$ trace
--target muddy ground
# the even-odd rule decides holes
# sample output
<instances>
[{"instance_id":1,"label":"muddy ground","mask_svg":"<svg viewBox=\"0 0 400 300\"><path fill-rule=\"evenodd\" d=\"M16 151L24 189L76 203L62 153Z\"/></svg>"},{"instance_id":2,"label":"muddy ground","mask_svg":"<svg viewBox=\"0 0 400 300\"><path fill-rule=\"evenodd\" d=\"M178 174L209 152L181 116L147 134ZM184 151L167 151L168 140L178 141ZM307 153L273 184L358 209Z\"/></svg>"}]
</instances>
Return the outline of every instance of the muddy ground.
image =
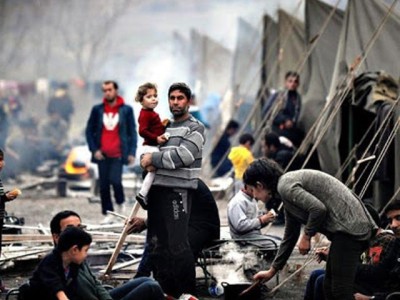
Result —
<instances>
[{"instance_id":1,"label":"muddy ground","mask_svg":"<svg viewBox=\"0 0 400 300\"><path fill-rule=\"evenodd\" d=\"M67 198L58 198L53 190L49 189L35 189L28 191L24 191L22 196L17 200L7 204L6 211L18 217L24 217L26 226L37 226L40 224L47 228L52 216L61 210L70 209L77 211L81 216L84 223L89 224L98 224L102 218L100 211L100 204L88 201L89 192L78 191L70 191ZM295 276L284 285L274 296L269 298L286 300L297 299L302 299L305 285L310 271L321 266L311 262L298 276ZM4 285L8 288L17 287L28 279L31 274L36 262L31 263L17 264L12 268L0 271ZM304 258L295 251L289 262L288 267L280 276L281 282L304 262ZM227 238L226 206L227 202L224 198L217 201L220 212L222 228L222 236ZM282 235L283 231L283 226L272 226L270 233L273 234ZM200 291L200 299L212 299L203 285ZM133 205L132 195L134 191L127 191L128 201L128 205ZM219 271L218 266L210 266L209 271L218 275ZM231 265L231 270L223 267L224 271L230 274L235 271ZM273 280L268 285L269 288L273 288L277 281ZM202 270L198 268L198 277L202 277ZM145 212L141 211L140 214L145 216ZM5 185L9 188L14 187ZM34 233L30 231L25 233Z\"/></svg>"}]
</instances>

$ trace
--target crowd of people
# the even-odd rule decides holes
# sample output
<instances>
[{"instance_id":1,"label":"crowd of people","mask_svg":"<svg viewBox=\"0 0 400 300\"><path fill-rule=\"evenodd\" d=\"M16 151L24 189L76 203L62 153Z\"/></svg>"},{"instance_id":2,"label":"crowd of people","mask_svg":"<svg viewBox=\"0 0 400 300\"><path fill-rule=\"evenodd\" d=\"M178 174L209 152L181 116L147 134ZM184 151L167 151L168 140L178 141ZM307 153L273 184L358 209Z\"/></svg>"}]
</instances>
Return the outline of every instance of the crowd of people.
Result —
<instances>
[{"instance_id":1,"label":"crowd of people","mask_svg":"<svg viewBox=\"0 0 400 300\"><path fill-rule=\"evenodd\" d=\"M157 86L151 82L140 86L135 99L142 105L137 129L133 110L119 94L118 84L114 81L103 81L103 101L92 108L85 130L88 145L99 171L102 224L109 221L108 211L125 212L125 196L122 181L123 166L135 163L138 133L144 138L145 151L138 160L144 171L144 185L135 198L147 213L147 218L135 217L129 220L130 232L141 232L147 229L144 253L136 277L109 291L95 278L85 260L93 238L81 228L80 215L73 211L61 211L49 222L55 247L38 265L24 292L41 299L104 299L154 299L177 298L184 294L197 295L196 285L195 262L202 250L220 237L220 224L218 208L210 190L200 178L205 140L205 126L189 112L193 95L188 85L180 82L172 84L168 91L168 103L172 118L163 123L155 110L158 104ZM394 235L381 230L374 212L343 183L332 176L317 170L288 168L296 148L301 142L302 134L297 124L301 108L301 98L297 90L300 78L296 72L287 72L285 79L286 89L272 95L265 105L264 114L271 116L271 129L264 137L262 146L264 158L255 159L251 151L256 139L247 132L239 136L239 145L231 145L230 138L238 132L240 125L235 121L229 122L220 141L210 157L217 176L223 176L233 171L235 196L229 201L227 212L230 232L233 239L249 240L258 247L275 249L277 254L268 270L257 270L253 280L266 283L285 266L296 245L301 254L306 255L312 250L312 237L320 232L330 241L329 251L322 249L317 250L318 258L326 260L326 270L313 273L304 299L383 299L383 295L399 290L399 253L400 203L394 202L384 211ZM50 118L46 129L56 128L61 132L67 131L73 108L65 98L66 93L61 91L56 95L62 103L62 109L51 100L48 108ZM271 203L278 200L282 203L285 227L283 238L263 234L260 230L278 218ZM5 191L0 180L0 226L6 202L17 198ZM12 142L4 145L11 164L17 164L18 154L13 152ZM44 130L50 142L61 137ZM54 144L54 156L59 154L61 140ZM360 257L366 249L367 264L360 264ZM4 164L4 152L0 149L0 171ZM27 141L33 137L26 126ZM261 201L265 209L260 210L257 201ZM115 199L113 204L111 188Z\"/></svg>"},{"instance_id":2,"label":"crowd of people","mask_svg":"<svg viewBox=\"0 0 400 300\"><path fill-rule=\"evenodd\" d=\"M61 83L56 86L52 95L48 100L46 111L46 116L40 120L31 116L30 112L25 112L24 102L18 94L18 90L12 89L7 93L5 92L0 95L0 148L4 149L7 153L9 164L13 168L6 168L4 176L8 179L18 180L20 173L38 173L38 167L47 161L54 161L61 163L68 151L68 146L71 117L74 112L74 106L73 101L68 92L68 84Z\"/></svg>"}]
</instances>

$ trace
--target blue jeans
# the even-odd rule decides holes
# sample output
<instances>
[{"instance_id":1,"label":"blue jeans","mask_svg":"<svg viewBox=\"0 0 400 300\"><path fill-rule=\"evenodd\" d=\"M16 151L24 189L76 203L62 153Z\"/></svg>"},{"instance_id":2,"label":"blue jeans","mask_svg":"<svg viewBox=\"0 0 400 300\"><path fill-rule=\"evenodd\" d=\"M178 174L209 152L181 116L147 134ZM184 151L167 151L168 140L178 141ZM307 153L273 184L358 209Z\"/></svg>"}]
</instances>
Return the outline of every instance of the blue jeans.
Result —
<instances>
[{"instance_id":1,"label":"blue jeans","mask_svg":"<svg viewBox=\"0 0 400 300\"><path fill-rule=\"evenodd\" d=\"M105 158L104 160L98 161L98 165L100 186L100 194L102 210L102 214L105 215L107 212L107 210L114 211L113 206L111 199L111 193L110 186L113 187L115 199L117 204L121 204L125 202L124 192L122 184L122 176L123 164L121 158Z\"/></svg>"},{"instance_id":2,"label":"blue jeans","mask_svg":"<svg viewBox=\"0 0 400 300\"><path fill-rule=\"evenodd\" d=\"M325 274L325 270L321 269L318 269L313 271L310 275L310 277L307 283L304 298L304 300L324 300L325 298L323 290L323 282Z\"/></svg>"},{"instance_id":3,"label":"blue jeans","mask_svg":"<svg viewBox=\"0 0 400 300\"><path fill-rule=\"evenodd\" d=\"M160 286L157 282L150 278L144 277L140 277L142 278L133 279L127 282L122 285L111 290L110 293L111 297L115 300L165 300L164 294Z\"/></svg>"}]
</instances>

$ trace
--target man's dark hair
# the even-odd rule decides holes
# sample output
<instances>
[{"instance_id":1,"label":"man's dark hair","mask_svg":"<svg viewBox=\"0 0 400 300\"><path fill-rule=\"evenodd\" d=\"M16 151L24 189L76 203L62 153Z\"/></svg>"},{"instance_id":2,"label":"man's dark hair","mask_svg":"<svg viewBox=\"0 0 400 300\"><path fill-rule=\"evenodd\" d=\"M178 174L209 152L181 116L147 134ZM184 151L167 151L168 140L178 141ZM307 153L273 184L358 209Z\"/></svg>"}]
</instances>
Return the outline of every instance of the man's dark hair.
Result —
<instances>
[{"instance_id":1,"label":"man's dark hair","mask_svg":"<svg viewBox=\"0 0 400 300\"><path fill-rule=\"evenodd\" d=\"M61 252L64 252L68 250L72 247L76 245L78 249L82 249L83 246L90 245L92 241L92 239L91 235L80 228L76 227L68 227L61 233L57 244L56 249Z\"/></svg>"},{"instance_id":2,"label":"man's dark hair","mask_svg":"<svg viewBox=\"0 0 400 300\"><path fill-rule=\"evenodd\" d=\"M279 137L276 133L272 132L265 134L264 138L265 142L266 145L270 146L272 145L278 148L281 146L281 141L280 143Z\"/></svg>"},{"instance_id":3,"label":"man's dark hair","mask_svg":"<svg viewBox=\"0 0 400 300\"><path fill-rule=\"evenodd\" d=\"M251 147L253 145L255 141L252 135L248 133L244 133L246 134L242 134L239 139L239 143L242 145L248 142L250 142Z\"/></svg>"},{"instance_id":4,"label":"man's dark hair","mask_svg":"<svg viewBox=\"0 0 400 300\"><path fill-rule=\"evenodd\" d=\"M226 131L230 129L237 129L241 126L240 125L237 121L233 120L230 120L226 126L225 132Z\"/></svg>"},{"instance_id":5,"label":"man's dark hair","mask_svg":"<svg viewBox=\"0 0 400 300\"><path fill-rule=\"evenodd\" d=\"M387 207L384 212L384 213L386 216L388 212L395 210L400 210L400 200L396 200L394 201L390 204Z\"/></svg>"},{"instance_id":6,"label":"man's dark hair","mask_svg":"<svg viewBox=\"0 0 400 300\"><path fill-rule=\"evenodd\" d=\"M190 100L192 96L192 94L191 90L187 84L180 82L176 83L173 83L170 87L168 91L168 98L172 92L176 90L178 90L182 92L186 96L188 100Z\"/></svg>"},{"instance_id":7,"label":"man's dark hair","mask_svg":"<svg viewBox=\"0 0 400 300\"><path fill-rule=\"evenodd\" d=\"M4 159L4 152L0 147L0 157Z\"/></svg>"},{"instance_id":8,"label":"man's dark hair","mask_svg":"<svg viewBox=\"0 0 400 300\"><path fill-rule=\"evenodd\" d=\"M50 223L50 227L52 235L53 234L60 234L61 232L61 228L60 224L62 220L67 218L71 216L75 216L81 219L79 215L75 212L70 210L65 210L56 214L52 219Z\"/></svg>"},{"instance_id":9,"label":"man's dark hair","mask_svg":"<svg viewBox=\"0 0 400 300\"><path fill-rule=\"evenodd\" d=\"M283 171L279 165L275 161L268 159L258 159L252 162L246 170L243 176L243 180L244 184L254 186L259 182L263 184L265 188L269 189L272 193L276 193L279 179L283 173Z\"/></svg>"},{"instance_id":10,"label":"man's dark hair","mask_svg":"<svg viewBox=\"0 0 400 300\"><path fill-rule=\"evenodd\" d=\"M104 81L103 84L104 85L113 84L113 86L117 91L119 87L117 83L117 82L110 80L106 80L108 81Z\"/></svg>"},{"instance_id":11,"label":"man's dark hair","mask_svg":"<svg viewBox=\"0 0 400 300\"><path fill-rule=\"evenodd\" d=\"M288 71L285 75L285 80L289 78L290 77L297 77L298 81L300 78L300 77L299 73L298 73L294 71Z\"/></svg>"}]
</instances>

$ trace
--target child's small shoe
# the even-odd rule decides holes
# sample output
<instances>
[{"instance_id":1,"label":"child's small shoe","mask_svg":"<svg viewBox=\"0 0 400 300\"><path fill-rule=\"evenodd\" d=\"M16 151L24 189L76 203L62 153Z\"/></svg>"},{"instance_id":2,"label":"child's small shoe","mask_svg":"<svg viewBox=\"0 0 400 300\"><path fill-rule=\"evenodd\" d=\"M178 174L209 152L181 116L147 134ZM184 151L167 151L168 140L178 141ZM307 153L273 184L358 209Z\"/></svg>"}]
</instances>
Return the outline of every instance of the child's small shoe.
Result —
<instances>
[{"instance_id":1,"label":"child's small shoe","mask_svg":"<svg viewBox=\"0 0 400 300\"><path fill-rule=\"evenodd\" d=\"M177 299L180 300L199 300L198 298L190 294L183 294Z\"/></svg>"},{"instance_id":2,"label":"child's small shoe","mask_svg":"<svg viewBox=\"0 0 400 300\"><path fill-rule=\"evenodd\" d=\"M139 193L136 197L136 200L141 206L144 210L147 210L148 206L146 197L145 197Z\"/></svg>"},{"instance_id":3,"label":"child's small shoe","mask_svg":"<svg viewBox=\"0 0 400 300\"><path fill-rule=\"evenodd\" d=\"M0 293L6 293L10 290L4 286L1 280L0 281Z\"/></svg>"}]
</instances>

